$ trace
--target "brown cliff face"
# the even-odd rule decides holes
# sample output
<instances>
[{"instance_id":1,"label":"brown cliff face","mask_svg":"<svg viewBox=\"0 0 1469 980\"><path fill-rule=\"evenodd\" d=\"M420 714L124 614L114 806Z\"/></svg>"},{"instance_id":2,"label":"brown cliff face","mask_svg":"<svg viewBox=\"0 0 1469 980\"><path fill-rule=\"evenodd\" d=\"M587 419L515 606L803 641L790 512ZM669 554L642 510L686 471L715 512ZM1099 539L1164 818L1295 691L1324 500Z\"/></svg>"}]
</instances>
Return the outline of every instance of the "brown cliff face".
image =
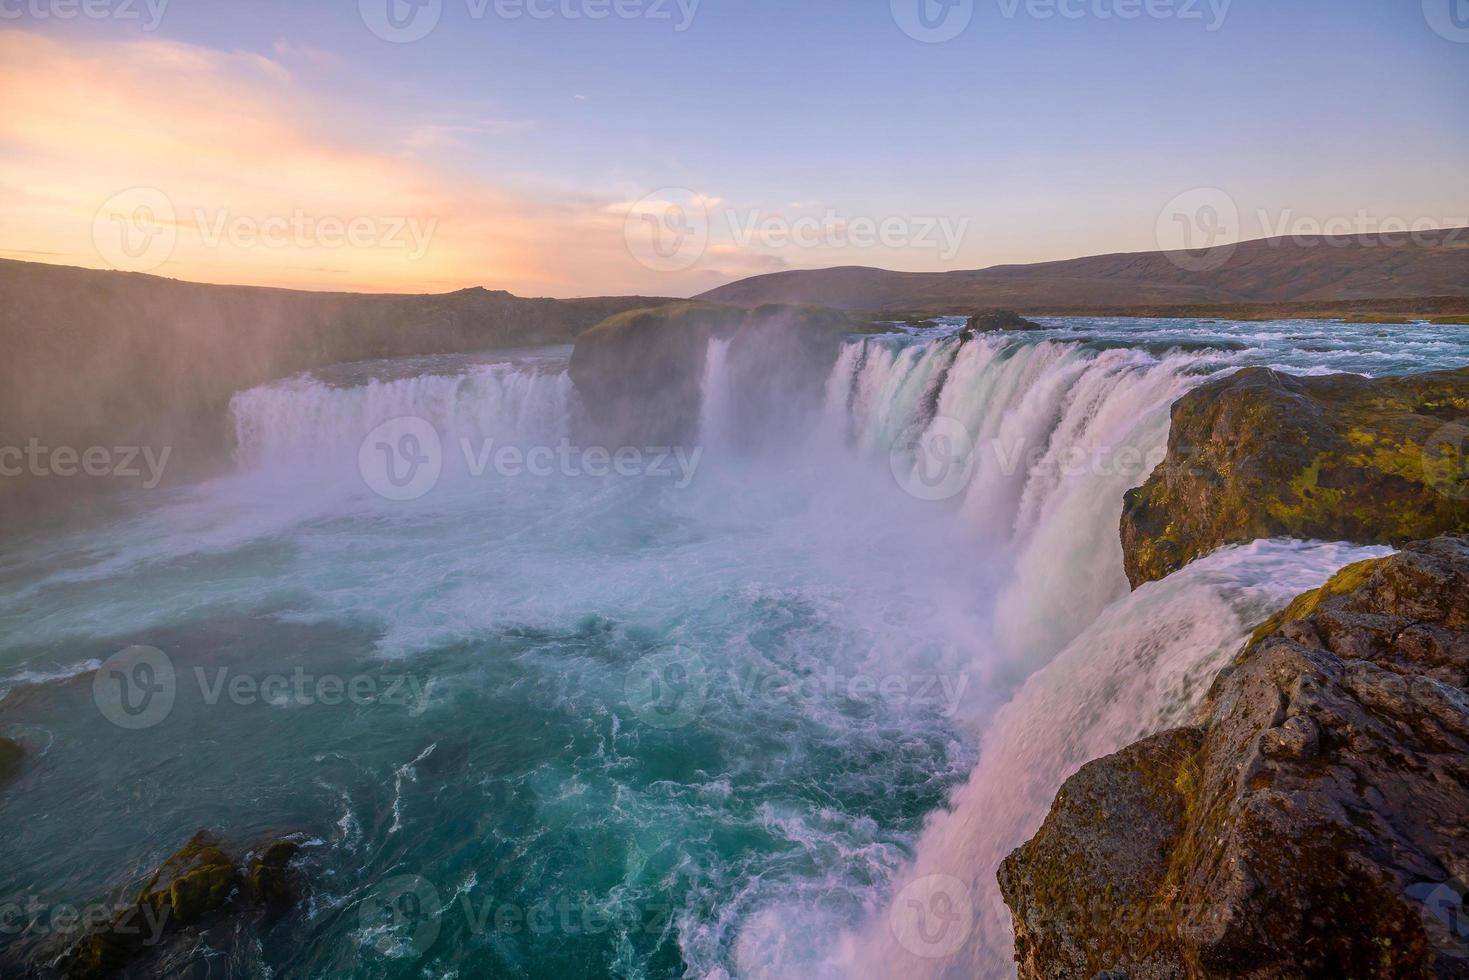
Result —
<instances>
[{"instance_id":1,"label":"brown cliff face","mask_svg":"<svg viewBox=\"0 0 1469 980\"><path fill-rule=\"evenodd\" d=\"M1358 376L1294 377L1255 367L1191 391L1174 404L1167 457L1143 486L1128 493L1121 527L1126 571L1133 586L1158 579L1223 545L1279 536L1398 545L1438 534L1469 532L1469 472L1462 453L1469 440L1469 369L1368 380Z\"/></svg>"},{"instance_id":2,"label":"brown cliff face","mask_svg":"<svg viewBox=\"0 0 1469 980\"><path fill-rule=\"evenodd\" d=\"M1349 567L1324 588L1295 601L1214 684L1199 726L1158 735L1085 767L1061 790L1041 831L1007 860L998 876L1014 918L1022 978L1091 978L1104 971L1121 971L1133 980L1180 977L1469 978L1469 919L1462 903L1469 873L1469 538L1444 537L1410 546L1395 556Z\"/></svg>"},{"instance_id":3,"label":"brown cliff face","mask_svg":"<svg viewBox=\"0 0 1469 980\"><path fill-rule=\"evenodd\" d=\"M787 432L816 406L845 336L871 327L836 311L815 307L768 306L749 311L715 304L685 303L621 314L584 333L577 341L571 363L571 376L589 412L592 431L586 437L607 445L685 445L698 438L704 374L711 338L728 340L728 382L739 390L740 434L763 439L776 438L782 425Z\"/></svg>"},{"instance_id":4,"label":"brown cliff face","mask_svg":"<svg viewBox=\"0 0 1469 980\"><path fill-rule=\"evenodd\" d=\"M1207 271L1192 271L1173 254L1162 252L1121 253L1050 262L946 272L902 272L851 266L820 270L792 270L748 278L711 290L698 299L750 307L766 303L809 303L850 310L949 313L985 308L1014 308L1031 315L1049 313L1199 306L1225 310L1247 304L1269 309L1275 315L1294 315L1281 307L1299 305L1320 313L1342 303L1341 315L1360 311L1362 301L1406 300L1400 305L1377 305L1406 314L1465 313L1466 305L1452 299L1469 297L1469 229L1452 229L1413 236L1352 236L1348 238L1275 238L1242 243L1219 252Z\"/></svg>"},{"instance_id":5,"label":"brown cliff face","mask_svg":"<svg viewBox=\"0 0 1469 980\"><path fill-rule=\"evenodd\" d=\"M439 295L370 295L195 284L137 274L98 271L0 260L0 441L0 447L23 447L32 439L46 447L170 446L169 477L196 475L229 458L228 400L235 391L327 364L372 358L469 351L532 344L572 342L580 332L623 310L653 306L666 301L639 297L564 300L519 298L504 292L474 289ZM28 479L24 476L0 478L0 520L21 506L119 482L115 480Z\"/></svg>"}]
</instances>

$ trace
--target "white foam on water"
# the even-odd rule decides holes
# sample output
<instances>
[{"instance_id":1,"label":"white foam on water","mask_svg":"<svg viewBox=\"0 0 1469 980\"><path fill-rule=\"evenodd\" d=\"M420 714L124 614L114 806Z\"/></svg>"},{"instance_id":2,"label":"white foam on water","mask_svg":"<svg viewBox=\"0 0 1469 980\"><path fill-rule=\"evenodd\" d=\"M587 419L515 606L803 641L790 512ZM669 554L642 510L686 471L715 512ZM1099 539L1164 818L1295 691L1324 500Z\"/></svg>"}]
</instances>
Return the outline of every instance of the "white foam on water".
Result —
<instances>
[{"instance_id":1,"label":"white foam on water","mask_svg":"<svg viewBox=\"0 0 1469 980\"><path fill-rule=\"evenodd\" d=\"M930 875L957 877L975 914L971 936L958 952L935 958L919 932L923 922L900 906L888 907L834 956L848 974L876 978L982 978L1014 976L1011 919L998 893L995 874L1006 855L1035 833L1062 783L1084 763L1116 751L1142 737L1186 723L1220 668L1241 648L1253 626L1296 595L1319 586L1346 564L1390 553L1390 549L1274 540L1223 549L1159 581L1147 584L1108 609L1051 662L1031 676L985 731L979 764L946 810L932 815L918 844L916 858L894 884L894 893Z\"/></svg>"}]
</instances>

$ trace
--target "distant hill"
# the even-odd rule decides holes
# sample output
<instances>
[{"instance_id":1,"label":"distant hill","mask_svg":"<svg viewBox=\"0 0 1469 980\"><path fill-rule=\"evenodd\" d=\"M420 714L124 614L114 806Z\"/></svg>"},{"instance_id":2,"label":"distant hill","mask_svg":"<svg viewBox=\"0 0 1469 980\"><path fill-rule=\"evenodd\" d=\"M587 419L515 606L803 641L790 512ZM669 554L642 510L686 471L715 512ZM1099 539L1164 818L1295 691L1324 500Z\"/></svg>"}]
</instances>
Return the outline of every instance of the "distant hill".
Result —
<instances>
[{"instance_id":1,"label":"distant hill","mask_svg":"<svg viewBox=\"0 0 1469 980\"><path fill-rule=\"evenodd\" d=\"M1026 265L1004 265L981 270L928 273L904 273L864 267L782 272L749 278L711 290L697 298L749 307L765 303L812 303L849 310L932 314L1004 307L1035 314L1109 310L1117 312L1176 307L1223 309L1234 304L1322 306L1355 302L1469 298L1469 228L1407 235L1300 241L1288 238L1260 240L1200 253L1145 252L1107 255ZM1413 304L1386 303L1386 307L1406 309ZM1210 272L1188 270L1218 264ZM1469 303L1449 305L1469 310Z\"/></svg>"},{"instance_id":2,"label":"distant hill","mask_svg":"<svg viewBox=\"0 0 1469 980\"><path fill-rule=\"evenodd\" d=\"M617 313L669 302L659 298L526 299L480 287L432 295L373 295L198 284L144 275L0 259L0 447L24 447L32 437L47 446L171 446L170 476L196 474L217 464L233 438L226 429L228 401L233 392L277 378L337 362L417 354L461 352L519 345L570 342L581 332ZM35 496L67 495L73 486L95 481L30 480L0 477L0 520L10 505Z\"/></svg>"}]
</instances>

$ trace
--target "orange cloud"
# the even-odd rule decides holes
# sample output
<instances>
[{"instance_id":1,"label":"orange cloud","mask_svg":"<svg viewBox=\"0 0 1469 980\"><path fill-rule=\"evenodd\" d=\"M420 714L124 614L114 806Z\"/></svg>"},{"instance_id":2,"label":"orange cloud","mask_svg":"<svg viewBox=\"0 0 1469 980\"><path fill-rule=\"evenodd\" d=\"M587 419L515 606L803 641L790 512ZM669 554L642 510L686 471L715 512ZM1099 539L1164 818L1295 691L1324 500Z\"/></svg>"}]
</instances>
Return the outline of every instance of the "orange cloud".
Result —
<instances>
[{"instance_id":1,"label":"orange cloud","mask_svg":"<svg viewBox=\"0 0 1469 980\"><path fill-rule=\"evenodd\" d=\"M281 62L253 53L228 53L157 39L121 42L66 42L37 33L6 31L0 39L0 214L0 255L89 266L126 268L191 280L370 291L435 291L482 284L528 294L575 295L636 291L669 293L689 285L638 266L624 247L621 218L608 212L605 199L532 199L425 157L427 126L408 127L400 138L380 132L342 133L339 120L353 115L312 95Z\"/></svg>"}]
</instances>

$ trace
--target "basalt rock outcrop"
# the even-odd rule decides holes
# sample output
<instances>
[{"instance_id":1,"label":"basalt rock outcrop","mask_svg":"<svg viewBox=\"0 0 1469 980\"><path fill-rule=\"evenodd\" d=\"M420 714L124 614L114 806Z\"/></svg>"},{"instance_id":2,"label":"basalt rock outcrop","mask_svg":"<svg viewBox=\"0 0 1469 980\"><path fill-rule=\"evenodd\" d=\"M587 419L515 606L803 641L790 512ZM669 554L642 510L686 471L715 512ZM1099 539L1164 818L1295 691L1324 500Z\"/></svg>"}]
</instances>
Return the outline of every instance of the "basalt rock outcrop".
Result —
<instances>
[{"instance_id":1,"label":"basalt rock outcrop","mask_svg":"<svg viewBox=\"0 0 1469 980\"><path fill-rule=\"evenodd\" d=\"M1121 528L1127 575L1134 586L1160 578L1223 545L1279 536L1398 545L1440 534L1469 532L1469 470L1462 452L1469 443L1469 369L1373 379L1352 375L1296 377L1254 367L1193 390L1174 404L1167 456L1143 486L1128 493Z\"/></svg>"},{"instance_id":2,"label":"basalt rock outcrop","mask_svg":"<svg viewBox=\"0 0 1469 980\"><path fill-rule=\"evenodd\" d=\"M12 779L19 772L24 756L24 751L20 745L12 739L0 737L0 787Z\"/></svg>"},{"instance_id":3,"label":"basalt rock outcrop","mask_svg":"<svg viewBox=\"0 0 1469 980\"><path fill-rule=\"evenodd\" d=\"M294 905L304 894L304 881L292 863L302 846L296 837L276 838L239 856L212 834L201 830L157 869L132 902L105 925L89 934L56 960L61 975L71 978L98 978L118 976L139 970L149 973L148 963L178 953L180 946L192 946L213 927L227 928L233 921L248 918L264 924ZM51 976L44 968L38 970L33 960L32 975Z\"/></svg>"},{"instance_id":4,"label":"basalt rock outcrop","mask_svg":"<svg viewBox=\"0 0 1469 980\"><path fill-rule=\"evenodd\" d=\"M1023 317L1011 310L995 310L972 315L967 321L966 330L971 333L980 333L1023 330L1027 331L1045 329L1042 325Z\"/></svg>"},{"instance_id":5,"label":"basalt rock outcrop","mask_svg":"<svg viewBox=\"0 0 1469 980\"><path fill-rule=\"evenodd\" d=\"M1132 980L1160 978L1469 978L1469 912L1463 905L1469 862L1469 537L1447 536L1411 545L1393 556L1348 567L1323 588L1304 595L1260 630L1235 663L1218 677L1193 727L1162 733L1084 767L1064 785L1038 835L1007 858L998 877L1014 919L1019 973L1024 980L1125 976Z\"/></svg>"},{"instance_id":6,"label":"basalt rock outcrop","mask_svg":"<svg viewBox=\"0 0 1469 980\"><path fill-rule=\"evenodd\" d=\"M588 411L589 440L605 445L686 445L697 439L706 364L711 339L727 340L728 382L738 389L742 422L755 430L780 413L788 421L816 403L846 335L873 327L839 312L818 307L766 306L747 311L736 307L701 303L687 303L619 314L594 327L577 339L570 366L571 376Z\"/></svg>"}]
</instances>

